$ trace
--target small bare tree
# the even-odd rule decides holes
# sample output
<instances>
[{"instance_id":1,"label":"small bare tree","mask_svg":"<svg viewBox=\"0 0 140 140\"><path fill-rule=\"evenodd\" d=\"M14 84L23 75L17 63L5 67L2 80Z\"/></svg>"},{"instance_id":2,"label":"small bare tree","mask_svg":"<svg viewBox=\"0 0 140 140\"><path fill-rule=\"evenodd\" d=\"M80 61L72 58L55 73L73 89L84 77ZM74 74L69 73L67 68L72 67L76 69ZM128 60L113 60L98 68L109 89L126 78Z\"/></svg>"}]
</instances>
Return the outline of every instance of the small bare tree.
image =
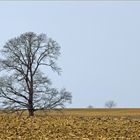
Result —
<instances>
[{"instance_id":1,"label":"small bare tree","mask_svg":"<svg viewBox=\"0 0 140 140\"><path fill-rule=\"evenodd\" d=\"M91 105L90 105L86 107L89 108L89 109L94 107Z\"/></svg>"},{"instance_id":2,"label":"small bare tree","mask_svg":"<svg viewBox=\"0 0 140 140\"><path fill-rule=\"evenodd\" d=\"M110 108L116 107L116 103L112 100L109 101L108 100L105 104L105 107Z\"/></svg>"},{"instance_id":3,"label":"small bare tree","mask_svg":"<svg viewBox=\"0 0 140 140\"><path fill-rule=\"evenodd\" d=\"M60 47L57 42L48 37L44 34L40 34L38 35L32 32L29 32L22 34L18 37L12 39L8 41L5 45L2 50L0 62L1 75L0 78L0 95L2 103L4 108L13 109L28 109L29 116L34 116L34 111L42 109L52 109L58 107L63 107L66 102L70 103L72 98L71 93L62 88L61 92L56 89L51 87L51 82L45 73L42 72L43 67L47 71L47 67L60 74L61 70L56 64L57 59L60 54Z\"/></svg>"}]
</instances>

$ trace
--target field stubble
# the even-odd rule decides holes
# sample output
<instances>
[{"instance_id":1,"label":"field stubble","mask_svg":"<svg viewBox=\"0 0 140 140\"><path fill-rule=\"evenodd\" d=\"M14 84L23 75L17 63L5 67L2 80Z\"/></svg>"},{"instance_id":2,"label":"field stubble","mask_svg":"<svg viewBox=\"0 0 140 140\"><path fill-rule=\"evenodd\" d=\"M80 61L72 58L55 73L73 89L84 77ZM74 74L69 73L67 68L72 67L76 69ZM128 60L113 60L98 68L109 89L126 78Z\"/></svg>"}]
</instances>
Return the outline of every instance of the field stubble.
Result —
<instances>
[{"instance_id":1,"label":"field stubble","mask_svg":"<svg viewBox=\"0 0 140 140\"><path fill-rule=\"evenodd\" d=\"M37 113L35 117L27 117L26 113L24 114L20 117L16 116L16 114L9 114L1 113L0 116L0 140L140 140L140 109L66 109L61 112L56 112L52 111L47 113L47 115L41 112Z\"/></svg>"}]
</instances>

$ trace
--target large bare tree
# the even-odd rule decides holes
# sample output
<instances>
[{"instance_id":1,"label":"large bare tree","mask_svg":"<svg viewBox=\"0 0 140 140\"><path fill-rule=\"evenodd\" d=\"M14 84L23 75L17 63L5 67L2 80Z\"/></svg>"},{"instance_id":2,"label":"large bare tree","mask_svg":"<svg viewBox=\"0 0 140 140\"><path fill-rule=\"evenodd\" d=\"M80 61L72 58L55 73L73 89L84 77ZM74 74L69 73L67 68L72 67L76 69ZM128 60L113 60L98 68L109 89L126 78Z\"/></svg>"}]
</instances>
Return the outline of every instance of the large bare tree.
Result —
<instances>
[{"instance_id":1,"label":"large bare tree","mask_svg":"<svg viewBox=\"0 0 140 140\"><path fill-rule=\"evenodd\" d=\"M70 103L72 98L71 93L62 88L61 92L56 89L51 87L51 82L48 78L46 74L48 68L52 68L51 69L59 74L61 70L56 64L57 59L60 54L60 47L57 42L48 37L44 34L36 34L32 32L28 32L23 34L18 37L14 38L10 40L6 43L1 51L0 67L1 71L0 82L0 100L3 106L4 107L10 109L28 109L29 116L34 116L34 111L41 109L52 109L58 107L64 107L65 103L68 102ZM45 70L46 72L43 72L42 69Z\"/></svg>"}]
</instances>

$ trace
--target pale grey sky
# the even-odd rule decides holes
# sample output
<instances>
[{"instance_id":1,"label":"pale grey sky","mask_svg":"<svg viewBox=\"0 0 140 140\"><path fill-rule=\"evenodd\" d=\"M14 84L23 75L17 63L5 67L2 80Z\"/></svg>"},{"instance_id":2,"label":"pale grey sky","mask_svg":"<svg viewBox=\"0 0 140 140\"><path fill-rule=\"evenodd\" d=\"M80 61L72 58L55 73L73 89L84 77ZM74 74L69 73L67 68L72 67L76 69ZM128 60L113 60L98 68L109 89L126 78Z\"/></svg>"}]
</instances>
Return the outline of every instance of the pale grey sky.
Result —
<instances>
[{"instance_id":1,"label":"pale grey sky","mask_svg":"<svg viewBox=\"0 0 140 140\"><path fill-rule=\"evenodd\" d=\"M13 2L15 1L7 2L0 2L0 47L2 47L7 40L17 36L25 32L32 31L36 33L45 33L59 43L61 47L61 56L58 61L58 65L61 65L63 71L61 77L54 73L49 75L52 81L57 88L65 87L72 92L73 98L72 104L66 107L86 107L91 104L95 107L104 107L104 103L108 100L114 100L117 104L118 107L140 107L140 2L130 2L126 1L122 2L100 1L101 2L91 1L87 2L81 1L77 2L71 1L53 1L55 2L47 1L34 1L26 2L28 1Z\"/></svg>"}]
</instances>

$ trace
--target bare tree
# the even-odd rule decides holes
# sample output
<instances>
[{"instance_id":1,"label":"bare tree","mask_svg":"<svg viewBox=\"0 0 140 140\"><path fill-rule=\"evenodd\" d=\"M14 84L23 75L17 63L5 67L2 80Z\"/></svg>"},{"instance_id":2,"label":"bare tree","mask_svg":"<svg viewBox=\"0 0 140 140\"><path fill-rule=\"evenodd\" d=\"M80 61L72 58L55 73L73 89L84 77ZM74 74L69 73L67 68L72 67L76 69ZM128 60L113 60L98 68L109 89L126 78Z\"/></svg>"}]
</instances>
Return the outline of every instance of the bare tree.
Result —
<instances>
[{"instance_id":1,"label":"bare tree","mask_svg":"<svg viewBox=\"0 0 140 140\"><path fill-rule=\"evenodd\" d=\"M94 107L92 105L88 105L87 108L89 108L89 109Z\"/></svg>"},{"instance_id":2,"label":"bare tree","mask_svg":"<svg viewBox=\"0 0 140 140\"><path fill-rule=\"evenodd\" d=\"M57 42L48 37L44 34L40 34L38 35L32 32L29 32L22 34L18 37L12 39L7 42L1 51L0 67L1 71L0 82L0 95L3 107L11 109L28 109L29 116L34 116L34 111L42 109L52 109L58 107L64 107L66 102L70 103L72 98L71 93L62 88L61 92L56 89L51 87L51 82L45 73L42 72L42 69L51 68L55 72L60 74L61 70L56 64L57 59L60 54L60 47Z\"/></svg>"},{"instance_id":3,"label":"bare tree","mask_svg":"<svg viewBox=\"0 0 140 140\"><path fill-rule=\"evenodd\" d=\"M108 100L105 104L105 107L110 108L116 107L116 103L112 100L109 101Z\"/></svg>"}]
</instances>

